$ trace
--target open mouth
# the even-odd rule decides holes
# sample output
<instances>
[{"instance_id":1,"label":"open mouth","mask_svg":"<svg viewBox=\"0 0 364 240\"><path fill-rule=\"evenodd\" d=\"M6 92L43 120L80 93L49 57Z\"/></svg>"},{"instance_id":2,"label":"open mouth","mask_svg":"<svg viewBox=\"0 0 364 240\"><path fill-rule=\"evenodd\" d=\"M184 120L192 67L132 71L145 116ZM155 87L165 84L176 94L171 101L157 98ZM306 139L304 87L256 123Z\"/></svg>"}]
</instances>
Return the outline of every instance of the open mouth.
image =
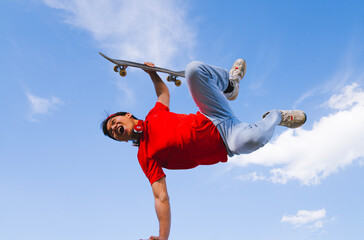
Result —
<instances>
[{"instance_id":1,"label":"open mouth","mask_svg":"<svg viewBox=\"0 0 364 240\"><path fill-rule=\"evenodd\" d=\"M120 126L120 128L119 126L117 130L118 134L123 135L124 131L124 127L122 126Z\"/></svg>"}]
</instances>

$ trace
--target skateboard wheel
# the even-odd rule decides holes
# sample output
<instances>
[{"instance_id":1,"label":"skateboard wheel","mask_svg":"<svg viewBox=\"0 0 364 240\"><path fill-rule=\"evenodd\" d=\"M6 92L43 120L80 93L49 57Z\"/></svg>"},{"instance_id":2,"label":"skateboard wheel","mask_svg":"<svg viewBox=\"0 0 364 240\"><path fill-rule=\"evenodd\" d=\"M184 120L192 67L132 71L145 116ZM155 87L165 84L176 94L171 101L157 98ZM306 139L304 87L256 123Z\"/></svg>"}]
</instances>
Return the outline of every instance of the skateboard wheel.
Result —
<instances>
[{"instance_id":1,"label":"skateboard wheel","mask_svg":"<svg viewBox=\"0 0 364 240\"><path fill-rule=\"evenodd\" d=\"M167 76L167 81L170 82L171 80L171 76Z\"/></svg>"},{"instance_id":2,"label":"skateboard wheel","mask_svg":"<svg viewBox=\"0 0 364 240\"><path fill-rule=\"evenodd\" d=\"M175 84L177 87L181 86L182 82L180 80L176 80L175 83Z\"/></svg>"},{"instance_id":3,"label":"skateboard wheel","mask_svg":"<svg viewBox=\"0 0 364 240\"><path fill-rule=\"evenodd\" d=\"M118 72L119 66L117 65L115 65L113 69L115 72Z\"/></svg>"},{"instance_id":4,"label":"skateboard wheel","mask_svg":"<svg viewBox=\"0 0 364 240\"><path fill-rule=\"evenodd\" d=\"M121 77L125 77L127 73L125 69L121 69L119 73Z\"/></svg>"}]
</instances>

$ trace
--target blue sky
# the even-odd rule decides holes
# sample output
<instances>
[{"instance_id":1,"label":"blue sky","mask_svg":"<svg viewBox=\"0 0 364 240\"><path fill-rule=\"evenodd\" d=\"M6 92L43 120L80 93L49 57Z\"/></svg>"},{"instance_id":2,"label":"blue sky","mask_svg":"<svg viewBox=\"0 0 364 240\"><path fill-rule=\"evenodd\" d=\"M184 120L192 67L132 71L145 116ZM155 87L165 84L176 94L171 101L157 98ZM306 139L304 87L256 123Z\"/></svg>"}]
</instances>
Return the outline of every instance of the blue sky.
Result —
<instances>
[{"instance_id":1,"label":"blue sky","mask_svg":"<svg viewBox=\"0 0 364 240\"><path fill-rule=\"evenodd\" d=\"M128 111L143 119L156 100L152 84L144 72L130 69L126 78L121 78L111 70L113 65L98 55L99 51L115 58L139 61L153 61L156 65L182 71L189 61L196 60L227 68L239 57L247 60L247 74L241 83L239 98L230 105L244 122L256 122L267 110L300 108L308 114L308 122L301 128L293 131L278 127L271 143L253 154L234 157L227 163L200 167L186 171L166 171L168 188L172 207L172 226L170 239L204 239L208 240L223 239L364 239L364 208L364 191L363 186L364 146L364 3L360 1L192 1L60 0L1 0L0 5L0 80L1 134L0 145L0 240L21 240L140 239L158 233L158 227L150 185L140 169L136 157L137 149L126 143L118 143L104 137L98 127L107 112ZM193 113L198 110L191 98L185 83L179 88L167 82L171 92L171 110L178 113Z\"/></svg>"}]
</instances>

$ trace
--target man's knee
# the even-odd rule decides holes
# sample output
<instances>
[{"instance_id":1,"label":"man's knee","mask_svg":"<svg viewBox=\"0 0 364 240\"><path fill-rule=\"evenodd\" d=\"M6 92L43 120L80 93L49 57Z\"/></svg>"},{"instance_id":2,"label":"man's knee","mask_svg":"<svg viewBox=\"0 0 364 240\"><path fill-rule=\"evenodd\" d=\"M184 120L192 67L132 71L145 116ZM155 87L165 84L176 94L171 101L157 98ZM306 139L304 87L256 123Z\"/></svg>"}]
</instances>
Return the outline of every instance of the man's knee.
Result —
<instances>
[{"instance_id":1,"label":"man's knee","mask_svg":"<svg viewBox=\"0 0 364 240\"><path fill-rule=\"evenodd\" d=\"M185 73L186 77L187 80L194 79L197 77L199 77L203 71L203 65L205 64L199 61L191 61L186 67Z\"/></svg>"}]
</instances>

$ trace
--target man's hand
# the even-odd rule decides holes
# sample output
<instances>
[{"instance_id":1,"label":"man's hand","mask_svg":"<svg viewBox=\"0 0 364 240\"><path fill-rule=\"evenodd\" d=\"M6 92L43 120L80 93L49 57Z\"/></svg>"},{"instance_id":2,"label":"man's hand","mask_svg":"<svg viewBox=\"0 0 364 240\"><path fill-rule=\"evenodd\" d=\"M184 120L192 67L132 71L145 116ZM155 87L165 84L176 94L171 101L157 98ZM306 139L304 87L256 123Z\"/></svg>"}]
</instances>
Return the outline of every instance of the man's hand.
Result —
<instances>
[{"instance_id":1,"label":"man's hand","mask_svg":"<svg viewBox=\"0 0 364 240\"><path fill-rule=\"evenodd\" d=\"M149 67L155 67L155 64L151 62L144 62L144 66L145 65ZM151 70L143 70L150 75L151 74L155 73L157 71Z\"/></svg>"},{"instance_id":2,"label":"man's hand","mask_svg":"<svg viewBox=\"0 0 364 240\"><path fill-rule=\"evenodd\" d=\"M156 237L157 236L152 236L147 240L168 240L166 238Z\"/></svg>"},{"instance_id":3,"label":"man's hand","mask_svg":"<svg viewBox=\"0 0 364 240\"><path fill-rule=\"evenodd\" d=\"M162 238L154 236L152 236L148 239L138 239L141 240L168 240L166 238Z\"/></svg>"}]
</instances>

